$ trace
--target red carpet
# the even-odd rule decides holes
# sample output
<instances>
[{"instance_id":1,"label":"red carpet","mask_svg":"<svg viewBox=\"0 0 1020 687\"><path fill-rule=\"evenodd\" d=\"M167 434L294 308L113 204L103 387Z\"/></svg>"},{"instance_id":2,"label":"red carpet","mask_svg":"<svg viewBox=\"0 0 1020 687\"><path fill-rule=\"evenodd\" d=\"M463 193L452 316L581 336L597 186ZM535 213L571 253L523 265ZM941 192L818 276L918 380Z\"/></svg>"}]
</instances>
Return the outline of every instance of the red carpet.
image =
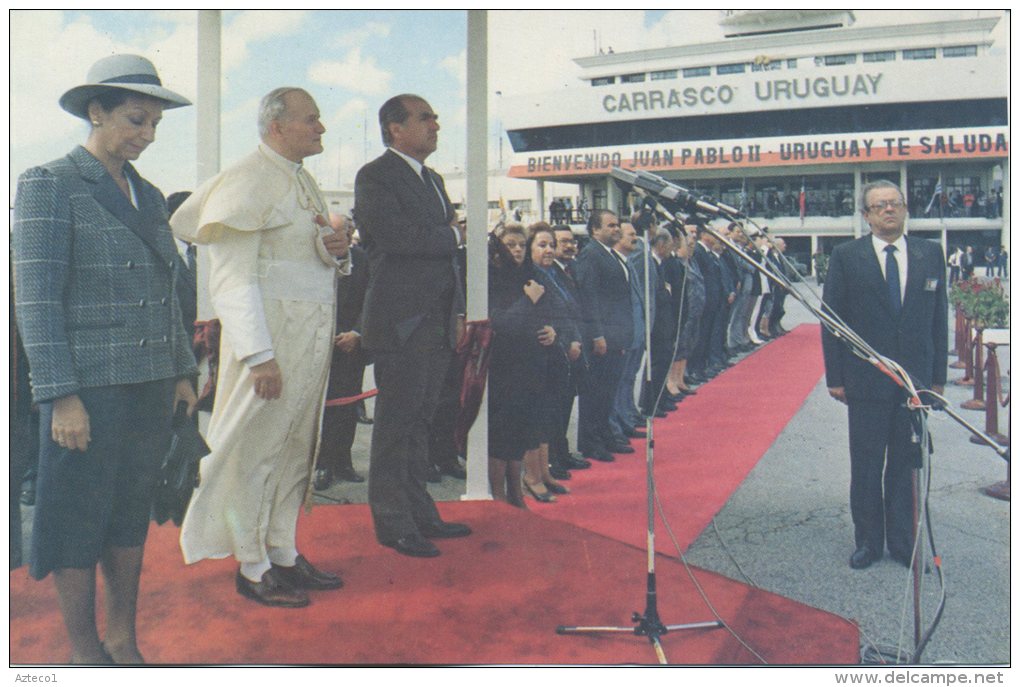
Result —
<instances>
[{"instance_id":1,"label":"red carpet","mask_svg":"<svg viewBox=\"0 0 1020 687\"><path fill-rule=\"evenodd\" d=\"M682 548L686 549L711 521L802 405L824 372L818 325L804 325L769 343L701 387L666 418L654 420L654 471L656 488L667 519ZM568 486L574 492L551 504L529 503L535 511L547 517L576 525L644 549L647 529L645 440L634 440L635 454L617 455L615 463L595 463L592 469L572 472ZM656 522L656 551L676 556L676 548Z\"/></svg>"},{"instance_id":2,"label":"red carpet","mask_svg":"<svg viewBox=\"0 0 1020 687\"><path fill-rule=\"evenodd\" d=\"M444 555L434 559L408 559L374 543L367 506L320 506L300 521L301 549L326 569L341 571L347 586L340 591L315 593L309 609L270 609L242 599L233 591L234 564L224 559L184 567L176 544L177 528L153 526L142 579L139 622L140 646L149 662L167 664L653 664L658 661L647 639L628 634L607 636L558 636L554 630L559 624L631 626L631 612L644 610L645 558L642 551L574 527L492 502L440 503L444 518L470 523L476 533L469 538L439 542ZM842 619L702 570L696 574L724 620L770 664L856 662L857 631ZM65 661L70 652L59 618L52 581L32 582L23 568L11 573L11 663L51 663ZM669 632L662 642L672 664L761 664L724 629ZM659 613L667 625L713 619L678 562L659 558Z\"/></svg>"},{"instance_id":3,"label":"red carpet","mask_svg":"<svg viewBox=\"0 0 1020 687\"><path fill-rule=\"evenodd\" d=\"M177 543L178 528L152 525L139 602L139 642L148 662L162 664L654 664L658 661L648 640L630 633L563 637L554 633L558 625L632 626L631 613L644 610L646 567L644 548L644 480L639 457L630 456L612 465L599 465L570 481L578 492L551 505L530 503L531 513L492 502L454 502L438 504L445 519L469 523L476 532L469 538L438 542L444 554L436 559L408 559L375 543L367 506L320 506L299 521L299 548L324 569L341 571L347 586L340 591L315 593L308 609L269 609L240 598L233 589L234 563L228 559L184 566ZM659 487L675 527L689 544L774 439L817 378L817 344L809 346L803 337L817 337L817 328L803 328L769 345L717 379L660 424ZM763 659L750 652L726 629L682 630L663 636L665 654L673 664L852 664L858 662L858 633L850 623L838 617L698 569L695 576L727 625ZM10 574L10 663L15 664L60 664L70 655L51 580L35 582L22 567ZM668 626L714 620L683 567L674 558L657 558L660 617ZM688 425L682 419L700 403L706 418ZM585 512L589 520L576 525L539 516L579 518ZM682 441L688 446L682 456L662 447ZM770 401L766 404L751 401L747 389ZM708 490L710 481L724 482L729 486ZM812 358L804 361L801 349L810 349ZM693 477L680 475L686 465Z\"/></svg>"}]
</instances>

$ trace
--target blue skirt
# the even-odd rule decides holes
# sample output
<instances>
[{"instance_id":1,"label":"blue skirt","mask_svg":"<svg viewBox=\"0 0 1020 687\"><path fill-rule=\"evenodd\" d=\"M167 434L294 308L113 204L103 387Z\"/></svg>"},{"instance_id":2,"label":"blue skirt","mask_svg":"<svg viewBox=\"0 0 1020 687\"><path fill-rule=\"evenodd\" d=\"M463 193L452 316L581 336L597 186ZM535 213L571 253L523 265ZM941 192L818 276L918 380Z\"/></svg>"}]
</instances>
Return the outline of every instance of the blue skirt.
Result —
<instances>
[{"instance_id":1,"label":"blue skirt","mask_svg":"<svg viewBox=\"0 0 1020 687\"><path fill-rule=\"evenodd\" d=\"M33 517L29 574L40 580L57 568L94 568L106 546L137 547L143 545L147 536L154 489L171 434L175 380L165 379L142 383L80 389L78 393L89 416L91 442L85 452L60 447L52 438L52 403L40 403L40 449L36 504Z\"/></svg>"}]
</instances>

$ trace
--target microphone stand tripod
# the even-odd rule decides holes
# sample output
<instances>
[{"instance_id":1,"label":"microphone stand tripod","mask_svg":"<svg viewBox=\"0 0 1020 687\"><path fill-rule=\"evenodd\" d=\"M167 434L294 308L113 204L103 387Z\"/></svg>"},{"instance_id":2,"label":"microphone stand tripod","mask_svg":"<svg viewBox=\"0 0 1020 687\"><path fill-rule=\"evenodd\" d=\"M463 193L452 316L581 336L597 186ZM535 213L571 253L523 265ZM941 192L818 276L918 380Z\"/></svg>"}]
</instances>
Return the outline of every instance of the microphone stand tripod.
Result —
<instances>
[{"instance_id":1,"label":"microphone stand tripod","mask_svg":"<svg viewBox=\"0 0 1020 687\"><path fill-rule=\"evenodd\" d=\"M562 635L572 634L625 633L647 637L653 648L660 664L669 664L661 643L661 637L671 631L699 629L715 629L723 626L719 620L673 625L665 625L660 618L658 610L655 558L655 534L654 511L655 492L654 473L654 412L655 402L651 402L644 408L646 432L646 489L647 507L646 562L647 569L644 613L633 612L632 619L635 625L631 627L603 626L569 626L561 625L556 628L556 633ZM651 384L651 313L650 270L656 268L651 264L652 236L649 230L645 238L643 287L644 294L645 382ZM649 197L642 189L634 189L645 198Z\"/></svg>"}]
</instances>

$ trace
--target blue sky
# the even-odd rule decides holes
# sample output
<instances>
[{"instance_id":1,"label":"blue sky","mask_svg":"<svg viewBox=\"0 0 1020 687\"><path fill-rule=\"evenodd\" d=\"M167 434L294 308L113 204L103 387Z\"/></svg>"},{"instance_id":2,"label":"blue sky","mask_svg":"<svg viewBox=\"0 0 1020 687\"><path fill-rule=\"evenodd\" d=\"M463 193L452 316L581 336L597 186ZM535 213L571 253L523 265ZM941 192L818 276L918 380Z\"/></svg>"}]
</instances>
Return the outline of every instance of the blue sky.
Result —
<instances>
[{"instance_id":1,"label":"blue sky","mask_svg":"<svg viewBox=\"0 0 1020 687\"><path fill-rule=\"evenodd\" d=\"M381 152L375 113L389 95L413 91L427 98L441 117L440 148L428 161L441 171L464 166L466 15L465 11L356 11L352 10L226 11L222 13L222 69L221 160L225 167L257 144L255 121L258 101L264 93L282 84L306 87L317 100L327 129L324 153L306 161L324 188L350 185L359 166ZM10 196L13 200L16 177L27 168L61 156L86 138L86 125L60 110L56 101L65 90L83 82L89 66L98 58L120 51L141 54L153 60L167 86L193 99L195 95L197 13L193 10L19 10L10 12ZM490 161L495 162L500 123L498 91L505 96L551 91L578 85L575 58L590 55L600 46L618 52L719 39L718 10L619 10L547 11L489 11ZM168 111L155 142L138 161L138 169L166 193L195 187L195 107ZM896 14L857 11L858 23L893 21ZM931 12L913 13L921 18L973 15L975 11Z\"/></svg>"}]
</instances>

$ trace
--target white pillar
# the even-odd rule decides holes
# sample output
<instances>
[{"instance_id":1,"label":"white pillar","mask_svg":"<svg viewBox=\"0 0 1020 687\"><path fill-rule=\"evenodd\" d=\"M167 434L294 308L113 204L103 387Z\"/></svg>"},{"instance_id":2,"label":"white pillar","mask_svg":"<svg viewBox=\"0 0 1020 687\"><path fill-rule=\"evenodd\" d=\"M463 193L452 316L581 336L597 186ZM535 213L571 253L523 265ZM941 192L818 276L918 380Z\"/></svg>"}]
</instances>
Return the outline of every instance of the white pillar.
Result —
<instances>
[{"instance_id":1,"label":"white pillar","mask_svg":"<svg viewBox=\"0 0 1020 687\"><path fill-rule=\"evenodd\" d=\"M197 77L196 112L197 125L196 142L196 186L218 173L220 168L220 93L221 71L221 12L217 10L199 10L197 32ZM208 293L208 266L207 251L203 245L198 251L197 298L197 315L199 320L206 320L214 316Z\"/></svg>"},{"instance_id":2,"label":"white pillar","mask_svg":"<svg viewBox=\"0 0 1020 687\"><path fill-rule=\"evenodd\" d=\"M552 218L548 216L548 208L546 207L545 196L545 183L542 179L536 182L536 201L538 205L538 216L540 220L543 220L552 223Z\"/></svg>"},{"instance_id":3,"label":"white pillar","mask_svg":"<svg viewBox=\"0 0 1020 687\"><path fill-rule=\"evenodd\" d=\"M488 319L487 168L488 137L487 82L487 12L483 10L468 10L467 43L467 150L466 168L467 208L467 317L468 321ZM468 458L465 500L482 500L491 498L488 479L488 414L486 393L483 397L478 415L469 433L467 442Z\"/></svg>"}]
</instances>

